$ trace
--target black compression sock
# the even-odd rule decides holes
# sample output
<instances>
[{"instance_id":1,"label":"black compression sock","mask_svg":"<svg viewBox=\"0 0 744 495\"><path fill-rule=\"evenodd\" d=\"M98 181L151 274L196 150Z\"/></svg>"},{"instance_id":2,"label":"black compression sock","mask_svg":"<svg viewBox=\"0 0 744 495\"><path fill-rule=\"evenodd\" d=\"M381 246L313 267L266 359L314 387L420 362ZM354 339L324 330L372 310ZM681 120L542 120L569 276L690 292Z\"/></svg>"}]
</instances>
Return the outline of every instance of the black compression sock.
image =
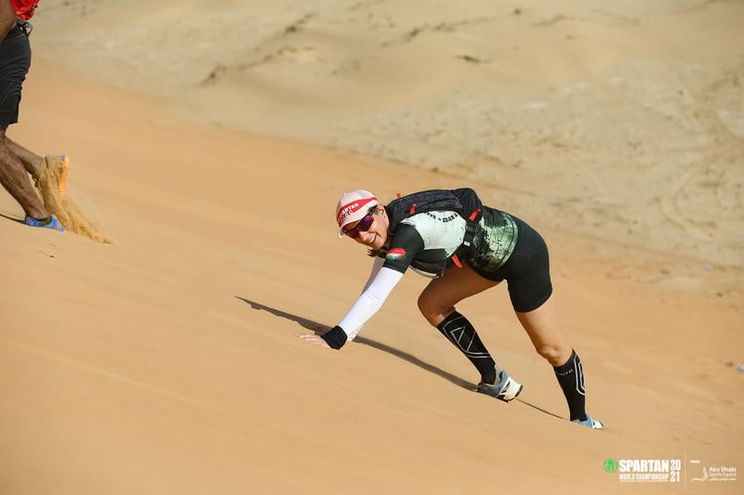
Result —
<instances>
[{"instance_id":1,"label":"black compression sock","mask_svg":"<svg viewBox=\"0 0 744 495\"><path fill-rule=\"evenodd\" d=\"M481 375L482 382L490 384L494 383L496 379L496 364L484 346L473 326L465 317L455 311L444 319L437 327L442 334L462 351L475 367L477 368Z\"/></svg>"},{"instance_id":2,"label":"black compression sock","mask_svg":"<svg viewBox=\"0 0 744 495\"><path fill-rule=\"evenodd\" d=\"M579 357L573 349L571 356L565 364L554 368L555 374L568 403L571 421L586 419L585 402L585 394L583 370L582 364Z\"/></svg>"}]
</instances>

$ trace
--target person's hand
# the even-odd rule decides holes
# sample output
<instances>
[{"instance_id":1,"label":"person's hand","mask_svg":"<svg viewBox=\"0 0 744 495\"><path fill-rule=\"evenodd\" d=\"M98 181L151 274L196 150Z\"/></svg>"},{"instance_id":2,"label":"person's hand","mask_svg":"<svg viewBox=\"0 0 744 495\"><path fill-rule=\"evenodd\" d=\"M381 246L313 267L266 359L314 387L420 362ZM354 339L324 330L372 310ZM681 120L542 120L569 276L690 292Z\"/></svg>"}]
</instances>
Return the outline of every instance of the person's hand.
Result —
<instances>
[{"instance_id":1,"label":"person's hand","mask_svg":"<svg viewBox=\"0 0 744 495\"><path fill-rule=\"evenodd\" d=\"M309 343L330 349L330 347L324 339L320 335L316 334L296 334L299 338Z\"/></svg>"}]
</instances>

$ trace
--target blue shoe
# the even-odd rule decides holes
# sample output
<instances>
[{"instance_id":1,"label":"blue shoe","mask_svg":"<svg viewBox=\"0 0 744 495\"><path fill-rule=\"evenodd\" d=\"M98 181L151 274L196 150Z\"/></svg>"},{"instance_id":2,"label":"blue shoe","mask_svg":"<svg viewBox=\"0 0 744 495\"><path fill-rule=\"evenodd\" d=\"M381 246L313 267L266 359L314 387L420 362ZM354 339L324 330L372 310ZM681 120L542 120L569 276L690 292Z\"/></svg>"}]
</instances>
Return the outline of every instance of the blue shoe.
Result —
<instances>
[{"instance_id":1,"label":"blue shoe","mask_svg":"<svg viewBox=\"0 0 744 495\"><path fill-rule=\"evenodd\" d=\"M36 219L27 215L23 223L29 226L56 230L62 232L66 230L59 221L56 216L52 215L48 221Z\"/></svg>"},{"instance_id":2,"label":"blue shoe","mask_svg":"<svg viewBox=\"0 0 744 495\"><path fill-rule=\"evenodd\" d=\"M599 421L592 418L587 414L586 419L584 420L573 420L572 422L580 425L594 429L603 429L604 425Z\"/></svg>"},{"instance_id":3,"label":"blue shoe","mask_svg":"<svg viewBox=\"0 0 744 495\"><path fill-rule=\"evenodd\" d=\"M505 402L509 402L515 398L521 393L523 386L511 378L505 370L501 370L498 376L498 381L493 384L489 384L482 382L478 384L477 392L489 395Z\"/></svg>"}]
</instances>

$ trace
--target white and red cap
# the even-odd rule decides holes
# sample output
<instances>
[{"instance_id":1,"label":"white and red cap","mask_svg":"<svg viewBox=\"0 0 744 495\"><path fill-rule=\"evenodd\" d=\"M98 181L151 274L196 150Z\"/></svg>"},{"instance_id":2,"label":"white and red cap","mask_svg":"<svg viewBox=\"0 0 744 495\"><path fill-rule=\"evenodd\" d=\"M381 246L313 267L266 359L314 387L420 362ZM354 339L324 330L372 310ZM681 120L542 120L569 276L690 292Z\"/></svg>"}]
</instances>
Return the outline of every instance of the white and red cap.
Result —
<instances>
[{"instance_id":1,"label":"white and red cap","mask_svg":"<svg viewBox=\"0 0 744 495\"><path fill-rule=\"evenodd\" d=\"M343 231L344 226L362 219L366 215L370 208L379 204L378 198L368 191L359 189L347 192L343 194L336 207L336 220L339 228L338 237L344 236Z\"/></svg>"}]
</instances>

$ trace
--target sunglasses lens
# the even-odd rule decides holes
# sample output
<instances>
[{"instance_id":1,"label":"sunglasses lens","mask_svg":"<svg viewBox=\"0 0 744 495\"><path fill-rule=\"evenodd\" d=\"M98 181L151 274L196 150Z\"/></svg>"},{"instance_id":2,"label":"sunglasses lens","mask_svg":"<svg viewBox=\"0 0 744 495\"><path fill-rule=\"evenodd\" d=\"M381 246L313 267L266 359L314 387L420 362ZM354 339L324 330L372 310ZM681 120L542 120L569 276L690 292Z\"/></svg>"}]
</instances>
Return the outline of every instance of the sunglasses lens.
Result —
<instances>
[{"instance_id":1,"label":"sunglasses lens","mask_svg":"<svg viewBox=\"0 0 744 495\"><path fill-rule=\"evenodd\" d=\"M362 219L356 227L357 230L361 232L366 231L368 231L374 221L374 217L371 215L367 215Z\"/></svg>"},{"instance_id":2,"label":"sunglasses lens","mask_svg":"<svg viewBox=\"0 0 744 495\"><path fill-rule=\"evenodd\" d=\"M356 226L344 232L344 234L352 238L358 237L360 232L367 232L374 222L374 216L370 214L362 218Z\"/></svg>"}]
</instances>

